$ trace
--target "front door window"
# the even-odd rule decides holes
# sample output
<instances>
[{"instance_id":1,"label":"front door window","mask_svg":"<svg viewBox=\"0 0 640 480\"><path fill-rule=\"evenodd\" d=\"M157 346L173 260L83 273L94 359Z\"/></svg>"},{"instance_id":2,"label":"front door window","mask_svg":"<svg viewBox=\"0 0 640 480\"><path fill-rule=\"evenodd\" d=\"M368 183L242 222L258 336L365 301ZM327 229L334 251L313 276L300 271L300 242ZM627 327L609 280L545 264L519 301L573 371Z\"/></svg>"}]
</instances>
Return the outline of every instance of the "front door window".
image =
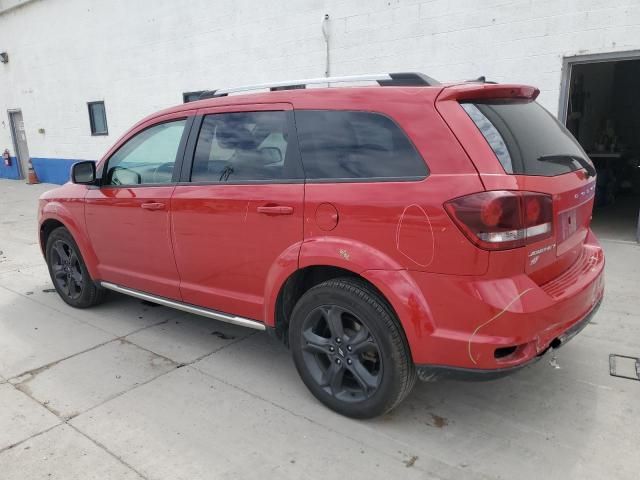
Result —
<instances>
[{"instance_id":1,"label":"front door window","mask_svg":"<svg viewBox=\"0 0 640 480\"><path fill-rule=\"evenodd\" d=\"M124 186L158 184L166 184L172 182L174 167L180 143L186 122L183 118L183 120L168 122L156 125L142 131L129 140L109 159L103 185Z\"/></svg>"}]
</instances>

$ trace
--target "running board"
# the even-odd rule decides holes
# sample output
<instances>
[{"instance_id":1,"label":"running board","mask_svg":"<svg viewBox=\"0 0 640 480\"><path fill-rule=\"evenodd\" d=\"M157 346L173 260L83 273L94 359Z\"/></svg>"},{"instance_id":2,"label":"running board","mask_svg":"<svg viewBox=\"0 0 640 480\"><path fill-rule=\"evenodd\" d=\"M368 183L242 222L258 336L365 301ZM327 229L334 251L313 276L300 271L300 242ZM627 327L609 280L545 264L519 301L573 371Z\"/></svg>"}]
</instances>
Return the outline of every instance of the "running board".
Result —
<instances>
[{"instance_id":1,"label":"running board","mask_svg":"<svg viewBox=\"0 0 640 480\"><path fill-rule=\"evenodd\" d=\"M188 304L171 300L161 297L131 289L107 282L100 282L100 285L104 288L147 301L190 313L203 316L228 323L263 331L267 329L264 324L260 322L246 318L218 312L217 311L195 306Z\"/></svg>"}]
</instances>

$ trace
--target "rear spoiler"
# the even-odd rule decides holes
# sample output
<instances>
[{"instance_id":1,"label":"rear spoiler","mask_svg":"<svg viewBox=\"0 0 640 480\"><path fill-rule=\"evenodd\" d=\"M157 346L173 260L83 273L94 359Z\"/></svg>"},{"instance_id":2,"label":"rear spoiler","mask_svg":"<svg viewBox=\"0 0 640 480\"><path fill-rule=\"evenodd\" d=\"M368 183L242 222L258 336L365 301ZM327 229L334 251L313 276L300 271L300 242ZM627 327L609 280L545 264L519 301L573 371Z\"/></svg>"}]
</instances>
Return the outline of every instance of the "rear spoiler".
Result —
<instances>
[{"instance_id":1,"label":"rear spoiler","mask_svg":"<svg viewBox=\"0 0 640 480\"><path fill-rule=\"evenodd\" d=\"M497 84L475 83L464 83L446 87L439 94L437 100L455 100L459 101L466 100L510 99L519 99L523 100L534 101L540 93L539 89L531 86L514 84Z\"/></svg>"}]
</instances>

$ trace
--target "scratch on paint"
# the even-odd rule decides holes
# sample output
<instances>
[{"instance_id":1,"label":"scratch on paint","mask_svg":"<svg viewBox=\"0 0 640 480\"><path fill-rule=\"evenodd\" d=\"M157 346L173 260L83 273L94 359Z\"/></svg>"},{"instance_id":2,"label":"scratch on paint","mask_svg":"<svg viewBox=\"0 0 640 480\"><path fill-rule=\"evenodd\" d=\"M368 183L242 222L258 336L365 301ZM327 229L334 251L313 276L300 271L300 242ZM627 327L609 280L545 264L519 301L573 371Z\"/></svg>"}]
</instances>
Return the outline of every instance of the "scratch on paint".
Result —
<instances>
[{"instance_id":1,"label":"scratch on paint","mask_svg":"<svg viewBox=\"0 0 640 480\"><path fill-rule=\"evenodd\" d=\"M340 256L346 260L349 260L350 258L350 256L347 250L343 249L340 249L339 252Z\"/></svg>"},{"instance_id":2,"label":"scratch on paint","mask_svg":"<svg viewBox=\"0 0 640 480\"><path fill-rule=\"evenodd\" d=\"M515 297L498 313L488 320L477 327L471 335L468 342L468 353L469 357L474 364L477 364L476 360L473 357L471 350L472 341L479 331L479 330L497 319L509 309L514 303L528 292L532 290L532 288L528 288L520 293Z\"/></svg>"},{"instance_id":3,"label":"scratch on paint","mask_svg":"<svg viewBox=\"0 0 640 480\"><path fill-rule=\"evenodd\" d=\"M433 261L435 256L435 237L433 234L433 228L429 217L425 210L419 205L414 203L407 206L403 211L401 215L397 226L396 233L396 248L400 253L413 262L422 267L426 267L430 265ZM417 261L411 257L401 250L400 243L400 234L405 215L408 209L413 208L411 207L415 207L419 209L427 220L431 234L432 245L431 252L431 257L427 263L421 263Z\"/></svg>"},{"instance_id":4,"label":"scratch on paint","mask_svg":"<svg viewBox=\"0 0 640 480\"><path fill-rule=\"evenodd\" d=\"M246 223L248 215L249 205L250 202L247 202L246 209L245 208L244 222Z\"/></svg>"}]
</instances>

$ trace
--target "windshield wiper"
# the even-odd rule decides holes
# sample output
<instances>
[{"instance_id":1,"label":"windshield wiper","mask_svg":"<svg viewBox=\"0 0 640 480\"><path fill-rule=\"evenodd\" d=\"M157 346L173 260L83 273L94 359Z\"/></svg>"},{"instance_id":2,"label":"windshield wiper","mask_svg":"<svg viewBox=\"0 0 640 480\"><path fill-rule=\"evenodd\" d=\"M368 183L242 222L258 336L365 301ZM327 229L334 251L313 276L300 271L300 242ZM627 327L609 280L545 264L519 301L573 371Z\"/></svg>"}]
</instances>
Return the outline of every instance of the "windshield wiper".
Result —
<instances>
[{"instance_id":1,"label":"windshield wiper","mask_svg":"<svg viewBox=\"0 0 640 480\"><path fill-rule=\"evenodd\" d=\"M575 161L579 163L587 172L587 177L596 177L596 170L592 163L586 159L580 156L569 154L553 154L549 155L545 155L541 156L536 160L540 161L544 161L562 163L570 162Z\"/></svg>"}]
</instances>

